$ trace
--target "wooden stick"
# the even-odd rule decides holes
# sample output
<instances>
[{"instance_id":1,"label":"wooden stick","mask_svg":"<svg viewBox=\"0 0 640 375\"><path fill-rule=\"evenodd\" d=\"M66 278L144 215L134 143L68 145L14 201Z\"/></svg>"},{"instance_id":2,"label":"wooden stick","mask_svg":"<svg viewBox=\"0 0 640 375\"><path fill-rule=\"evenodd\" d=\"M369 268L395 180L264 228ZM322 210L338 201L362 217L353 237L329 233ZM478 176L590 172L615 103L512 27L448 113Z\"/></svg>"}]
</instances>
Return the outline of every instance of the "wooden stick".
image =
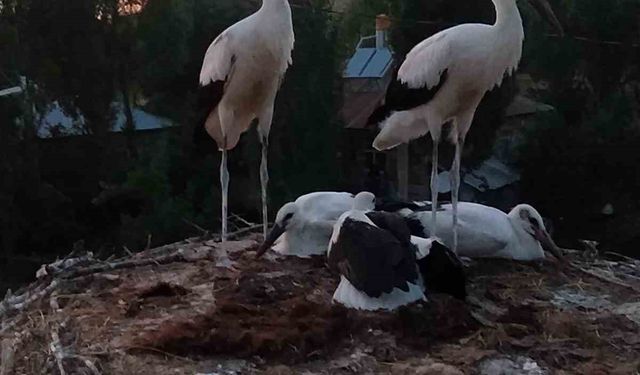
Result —
<instances>
[{"instance_id":1,"label":"wooden stick","mask_svg":"<svg viewBox=\"0 0 640 375\"><path fill-rule=\"evenodd\" d=\"M95 261L93 254L90 252L85 255L80 257L64 259L47 265L42 265L36 276L39 280L47 276L54 276L58 274L62 273L71 268L73 268L81 264L91 263Z\"/></svg>"},{"instance_id":2,"label":"wooden stick","mask_svg":"<svg viewBox=\"0 0 640 375\"><path fill-rule=\"evenodd\" d=\"M12 304L10 303L0 305L0 317L4 316L9 312L19 312L25 309L33 303L38 300L45 297L51 293L59 284L59 280L53 280L45 289L40 290L36 293L29 293L23 302L15 303Z\"/></svg>"},{"instance_id":3,"label":"wooden stick","mask_svg":"<svg viewBox=\"0 0 640 375\"><path fill-rule=\"evenodd\" d=\"M68 273L61 276L63 278L68 280L84 276L107 271L119 270L126 269L143 267L156 264L157 265L162 265L177 262L182 262L186 261L183 254L183 251L179 250L176 253L155 258L150 258L136 259L95 265L90 267L72 270Z\"/></svg>"},{"instance_id":4,"label":"wooden stick","mask_svg":"<svg viewBox=\"0 0 640 375\"><path fill-rule=\"evenodd\" d=\"M258 225L253 225L255 226L245 228L228 234L228 238L235 238L241 235L260 229L262 229L262 225L260 224Z\"/></svg>"},{"instance_id":5,"label":"wooden stick","mask_svg":"<svg viewBox=\"0 0 640 375\"><path fill-rule=\"evenodd\" d=\"M585 269L573 263L570 263L570 266L576 270L585 274L596 278L602 281L619 286L628 289L640 294L640 290L633 286L625 283L621 281L610 278L599 274L590 270Z\"/></svg>"},{"instance_id":6,"label":"wooden stick","mask_svg":"<svg viewBox=\"0 0 640 375\"><path fill-rule=\"evenodd\" d=\"M56 361L60 375L66 375L66 371L65 371L63 362L65 358L63 351L63 349L57 329L55 327L51 329L51 338L52 340L49 346L51 352L56 360Z\"/></svg>"},{"instance_id":7,"label":"wooden stick","mask_svg":"<svg viewBox=\"0 0 640 375\"><path fill-rule=\"evenodd\" d=\"M640 260L636 259L614 252L608 251L603 254L608 255L614 256L632 263L631 265L635 267L639 261Z\"/></svg>"},{"instance_id":8,"label":"wooden stick","mask_svg":"<svg viewBox=\"0 0 640 375\"><path fill-rule=\"evenodd\" d=\"M232 217L238 220L244 224L249 227L252 227L256 225L255 223L252 223L246 220L240 216L232 213L231 216Z\"/></svg>"},{"instance_id":9,"label":"wooden stick","mask_svg":"<svg viewBox=\"0 0 640 375\"><path fill-rule=\"evenodd\" d=\"M209 231L203 228L197 224L186 219L187 218L182 218L182 221L187 224L191 226L202 233L204 235L208 235L209 233Z\"/></svg>"}]
</instances>

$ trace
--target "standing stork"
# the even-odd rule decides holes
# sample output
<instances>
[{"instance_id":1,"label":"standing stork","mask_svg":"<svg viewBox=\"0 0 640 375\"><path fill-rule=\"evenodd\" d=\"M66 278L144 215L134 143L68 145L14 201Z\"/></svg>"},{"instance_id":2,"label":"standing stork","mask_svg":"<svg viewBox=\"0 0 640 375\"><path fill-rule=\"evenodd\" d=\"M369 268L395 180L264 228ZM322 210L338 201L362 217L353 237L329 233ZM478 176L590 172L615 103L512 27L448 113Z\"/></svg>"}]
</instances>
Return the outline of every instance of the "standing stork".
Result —
<instances>
[{"instance_id":1,"label":"standing stork","mask_svg":"<svg viewBox=\"0 0 640 375\"><path fill-rule=\"evenodd\" d=\"M372 115L371 122L381 118L381 132L374 141L373 147L380 151L388 150L422 136L429 132L433 141L433 152L431 182L431 189L433 205L432 214L433 228L436 227L438 148L444 124L451 122L450 138L456 149L451 176L453 212L453 251L457 250L457 209L460 180L460 161L466 136L471 126L477 108L485 93L500 85L504 77L515 72L521 58L524 33L522 20L515 0L493 0L496 12L496 21L494 25L480 24L463 24L444 30L426 39L411 50L399 70L397 79L401 85L396 98L390 97L392 90L388 92L386 104ZM530 0L536 8L541 9L555 26L563 30L546 0Z\"/></svg>"},{"instance_id":2,"label":"standing stork","mask_svg":"<svg viewBox=\"0 0 640 375\"><path fill-rule=\"evenodd\" d=\"M236 146L242 133L248 130L254 119L258 119L258 132L262 146L262 159L260 169L264 236L266 236L268 223L267 200L268 170L267 158L268 150L268 138L272 122L276 95L288 66L293 62L291 56L294 44L294 36L290 6L287 0L263 0L261 8L257 12L229 27L216 38L207 50L200 75L200 84L209 95L207 118L204 125L208 134L215 140L222 155L220 170L220 177L222 192L222 242L227 240L227 220L229 175L227 167L227 152Z\"/></svg>"}]
</instances>

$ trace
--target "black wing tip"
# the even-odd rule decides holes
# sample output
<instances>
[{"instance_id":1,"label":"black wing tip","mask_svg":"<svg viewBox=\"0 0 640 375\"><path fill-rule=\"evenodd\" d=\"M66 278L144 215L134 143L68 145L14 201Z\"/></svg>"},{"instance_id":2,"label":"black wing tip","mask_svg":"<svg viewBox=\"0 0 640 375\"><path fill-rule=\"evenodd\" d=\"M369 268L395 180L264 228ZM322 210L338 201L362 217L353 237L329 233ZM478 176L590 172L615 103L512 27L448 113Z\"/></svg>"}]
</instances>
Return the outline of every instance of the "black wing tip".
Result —
<instances>
[{"instance_id":1,"label":"black wing tip","mask_svg":"<svg viewBox=\"0 0 640 375\"><path fill-rule=\"evenodd\" d=\"M426 204L422 205L414 202L410 202L393 200L383 200L376 203L376 210L385 212L396 213L401 210L408 209L414 212L419 212L432 211L434 205L430 204ZM440 202L437 207L438 212L443 210L442 204Z\"/></svg>"},{"instance_id":2,"label":"black wing tip","mask_svg":"<svg viewBox=\"0 0 640 375\"><path fill-rule=\"evenodd\" d=\"M377 125L384 121L394 112L410 110L427 104L434 98L447 81L448 77L448 69L444 69L440 74L440 78L438 84L432 87L410 88L408 84L400 82L397 77L398 71L395 72L393 79L387 93L385 104L377 108L370 116L367 121L367 125Z\"/></svg>"},{"instance_id":3,"label":"black wing tip","mask_svg":"<svg viewBox=\"0 0 640 375\"><path fill-rule=\"evenodd\" d=\"M468 294L466 288L467 279L464 270L464 266L456 254L440 242L435 241L428 256L418 262L419 267L425 281L426 288L431 291L450 295L461 300L465 300Z\"/></svg>"},{"instance_id":4,"label":"black wing tip","mask_svg":"<svg viewBox=\"0 0 640 375\"><path fill-rule=\"evenodd\" d=\"M222 99L226 82L224 81L212 81L205 85L199 87L198 96L197 110L199 114L193 133L193 143L199 148L208 149L215 145L213 150L217 150L217 145L209 135L205 129L205 125L208 118L218 105Z\"/></svg>"}]
</instances>

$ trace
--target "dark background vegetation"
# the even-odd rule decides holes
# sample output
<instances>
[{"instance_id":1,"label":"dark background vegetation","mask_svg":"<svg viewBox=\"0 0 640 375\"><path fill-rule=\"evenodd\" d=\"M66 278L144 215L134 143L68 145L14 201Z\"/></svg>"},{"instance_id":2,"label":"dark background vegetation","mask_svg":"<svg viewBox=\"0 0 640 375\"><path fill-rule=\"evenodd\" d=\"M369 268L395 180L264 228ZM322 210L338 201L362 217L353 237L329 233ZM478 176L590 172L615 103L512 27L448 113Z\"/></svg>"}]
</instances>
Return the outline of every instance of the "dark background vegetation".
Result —
<instances>
[{"instance_id":1,"label":"dark background vegetation","mask_svg":"<svg viewBox=\"0 0 640 375\"><path fill-rule=\"evenodd\" d=\"M0 89L16 85L26 76L28 91L24 95L0 98L0 283L23 264L30 278L34 264L68 252L74 242L84 239L86 248L107 254L122 252L123 245L134 251L199 233L190 222L207 229L218 228L218 155L211 144L195 145L192 137L197 121L197 79L204 51L215 36L231 24L256 9L257 1L217 0L149 0L142 12L126 16L122 5L136 5L139 0L0 0ZM612 249L640 256L640 124L638 120L640 91L640 0L554 0L553 5L569 34L565 38L554 37L535 13L522 1L527 37L521 70L547 85L536 94L539 100L555 107L557 111L538 117L519 155L525 198L554 222L557 234L567 239L590 238L606 242ZM391 42L400 57L427 35L460 22L492 22L494 16L490 0L356 0L349 14L332 13L327 0L292 1L296 44L293 63L278 98L270 151L272 208L309 191L341 189L350 184L341 173L339 155L344 131L338 117L342 65L360 36L373 33L373 16L384 11L395 19ZM258 221L258 188L259 142L251 131L231 155L231 211ZM514 79L486 97L469 138L470 151L464 163L478 163L489 155L505 108L517 90ZM84 136L41 140L36 137L38 117L53 100L60 103L68 115L85 120ZM131 110L135 106L172 120L179 127L156 134L136 132ZM112 102L122 102L128 119L123 134L109 133L114 117ZM602 217L600 209L610 202L615 208L614 216Z\"/></svg>"}]
</instances>

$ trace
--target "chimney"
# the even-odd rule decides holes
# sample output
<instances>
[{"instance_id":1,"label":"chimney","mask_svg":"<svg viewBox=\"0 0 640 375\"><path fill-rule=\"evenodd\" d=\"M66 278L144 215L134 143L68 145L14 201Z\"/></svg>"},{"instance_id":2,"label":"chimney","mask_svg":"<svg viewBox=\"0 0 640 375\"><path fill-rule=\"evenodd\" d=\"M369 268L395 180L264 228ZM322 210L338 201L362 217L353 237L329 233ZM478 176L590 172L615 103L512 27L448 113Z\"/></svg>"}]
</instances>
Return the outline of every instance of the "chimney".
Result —
<instances>
[{"instance_id":1,"label":"chimney","mask_svg":"<svg viewBox=\"0 0 640 375\"><path fill-rule=\"evenodd\" d=\"M381 14L376 17L376 49L380 49L385 48L386 43L387 31L391 25L391 21L389 17L385 14Z\"/></svg>"}]
</instances>

